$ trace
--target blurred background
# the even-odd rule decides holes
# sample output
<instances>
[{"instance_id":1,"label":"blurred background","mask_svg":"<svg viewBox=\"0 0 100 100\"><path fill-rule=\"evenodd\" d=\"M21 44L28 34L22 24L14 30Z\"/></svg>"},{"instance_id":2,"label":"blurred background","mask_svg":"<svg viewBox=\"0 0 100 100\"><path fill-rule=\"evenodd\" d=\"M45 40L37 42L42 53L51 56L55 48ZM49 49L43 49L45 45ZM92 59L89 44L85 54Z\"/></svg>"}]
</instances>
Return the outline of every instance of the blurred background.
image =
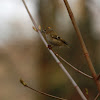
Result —
<instances>
[{"instance_id":1,"label":"blurred background","mask_svg":"<svg viewBox=\"0 0 100 100\"><path fill-rule=\"evenodd\" d=\"M21 78L30 86L41 91L57 96L65 98L69 100L81 100L80 96L72 85L72 84L60 68L48 51L41 40L39 35L32 28L33 25L31 21L21 0L0 0L0 90L1 88L0 95L0 100L53 100L53 99L34 92L27 88L26 88L20 84L19 79ZM29 9L37 24L42 26L42 30L49 26L51 27L62 37L70 44L71 48L69 49L65 47L60 48L54 48L55 53L56 52L66 60L73 65L82 71L90 75L91 75L83 54L81 47L76 35L75 31L71 22L65 6L62 0L25 0ZM82 34L83 38L85 42L94 66L97 73L99 73L100 71L100 34L100 0L68 0L71 7L78 25ZM94 82L90 79L87 78L75 71L63 62L62 62L65 67L79 86L87 98L91 100L96 96L98 92ZM86 93L88 90L88 96Z\"/></svg>"}]
</instances>

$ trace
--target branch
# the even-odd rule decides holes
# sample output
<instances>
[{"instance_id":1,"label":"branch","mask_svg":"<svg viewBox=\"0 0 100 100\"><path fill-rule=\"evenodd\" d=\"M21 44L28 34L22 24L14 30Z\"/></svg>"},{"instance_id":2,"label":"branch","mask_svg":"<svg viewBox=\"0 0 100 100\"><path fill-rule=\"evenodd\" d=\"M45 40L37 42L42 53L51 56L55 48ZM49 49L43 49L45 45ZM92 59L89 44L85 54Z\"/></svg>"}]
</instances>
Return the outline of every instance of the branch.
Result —
<instances>
[{"instance_id":1,"label":"branch","mask_svg":"<svg viewBox=\"0 0 100 100\"><path fill-rule=\"evenodd\" d=\"M71 20L77 35L80 42L81 46L83 50L83 52L85 56L87 62L90 70L92 74L93 77L98 89L98 90L100 94L100 83L98 79L97 81L97 75L94 68L91 60L89 56L89 54L86 47L84 42L80 31L76 22L73 14L71 9L67 0L63 0L66 7Z\"/></svg>"},{"instance_id":2,"label":"branch","mask_svg":"<svg viewBox=\"0 0 100 100\"><path fill-rule=\"evenodd\" d=\"M100 95L99 93L98 93L94 100L97 100Z\"/></svg>"},{"instance_id":3,"label":"branch","mask_svg":"<svg viewBox=\"0 0 100 100\"><path fill-rule=\"evenodd\" d=\"M63 65L52 51L53 50L48 49L51 54L55 60L59 65L60 67L67 76L77 91L83 100L88 100L86 98L76 83L68 72ZM22 0L25 7L29 15L31 20L32 20L32 22L34 25L41 38L44 43L47 48L48 46L48 45L41 33L41 31L39 29L32 16L28 9L24 0Z\"/></svg>"},{"instance_id":4,"label":"branch","mask_svg":"<svg viewBox=\"0 0 100 100\"><path fill-rule=\"evenodd\" d=\"M62 98L48 94L44 92L37 90L33 88L32 88L25 83L22 79L20 79L20 83L26 87L36 92L46 96L60 100L68 100L63 98Z\"/></svg>"},{"instance_id":5,"label":"branch","mask_svg":"<svg viewBox=\"0 0 100 100\"><path fill-rule=\"evenodd\" d=\"M93 79L93 77L81 71L72 65L59 55L60 54L55 53L56 57L57 56L68 65L76 71L81 74L91 79ZM53 52L54 52L54 51L53 50Z\"/></svg>"}]
</instances>

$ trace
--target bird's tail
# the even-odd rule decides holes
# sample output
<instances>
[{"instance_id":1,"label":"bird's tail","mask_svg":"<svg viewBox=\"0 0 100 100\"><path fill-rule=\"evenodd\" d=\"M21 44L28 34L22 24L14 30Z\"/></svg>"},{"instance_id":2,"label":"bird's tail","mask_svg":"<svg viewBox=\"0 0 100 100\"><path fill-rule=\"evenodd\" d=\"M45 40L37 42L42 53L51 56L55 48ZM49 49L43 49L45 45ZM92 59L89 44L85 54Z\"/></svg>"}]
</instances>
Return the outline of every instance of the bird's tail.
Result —
<instances>
[{"instance_id":1,"label":"bird's tail","mask_svg":"<svg viewBox=\"0 0 100 100\"><path fill-rule=\"evenodd\" d=\"M65 41L63 39L62 42L69 48L70 48L69 44Z\"/></svg>"}]
</instances>

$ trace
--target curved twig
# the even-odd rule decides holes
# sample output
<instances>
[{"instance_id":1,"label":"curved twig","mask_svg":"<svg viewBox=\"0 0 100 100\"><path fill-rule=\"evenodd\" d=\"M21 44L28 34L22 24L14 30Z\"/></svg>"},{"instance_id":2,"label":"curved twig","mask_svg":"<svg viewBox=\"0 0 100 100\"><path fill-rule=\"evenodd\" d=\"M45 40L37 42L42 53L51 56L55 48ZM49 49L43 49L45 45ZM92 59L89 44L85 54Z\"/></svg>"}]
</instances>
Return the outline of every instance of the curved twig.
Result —
<instances>
[{"instance_id":1,"label":"curved twig","mask_svg":"<svg viewBox=\"0 0 100 100\"><path fill-rule=\"evenodd\" d=\"M35 89L29 86L21 79L20 78L20 83L26 87L36 92L46 96L60 100L68 100L63 98L62 98L52 95L46 93Z\"/></svg>"},{"instance_id":2,"label":"curved twig","mask_svg":"<svg viewBox=\"0 0 100 100\"><path fill-rule=\"evenodd\" d=\"M76 71L85 76L91 79L93 79L93 77L81 71L72 65L59 55L60 54L55 53L56 57L57 56L68 65ZM53 50L53 52L54 52L54 51Z\"/></svg>"}]
</instances>

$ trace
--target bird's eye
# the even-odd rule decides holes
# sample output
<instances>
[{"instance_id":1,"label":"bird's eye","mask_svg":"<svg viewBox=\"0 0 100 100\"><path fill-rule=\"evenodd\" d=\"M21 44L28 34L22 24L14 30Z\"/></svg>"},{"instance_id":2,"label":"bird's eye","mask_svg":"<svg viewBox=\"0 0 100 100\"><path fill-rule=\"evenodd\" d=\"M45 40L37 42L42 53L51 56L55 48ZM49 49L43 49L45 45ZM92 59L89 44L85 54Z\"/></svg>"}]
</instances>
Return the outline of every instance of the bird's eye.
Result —
<instances>
[{"instance_id":1,"label":"bird's eye","mask_svg":"<svg viewBox=\"0 0 100 100\"><path fill-rule=\"evenodd\" d=\"M60 39L59 35L58 37L57 35L57 39Z\"/></svg>"}]
</instances>

